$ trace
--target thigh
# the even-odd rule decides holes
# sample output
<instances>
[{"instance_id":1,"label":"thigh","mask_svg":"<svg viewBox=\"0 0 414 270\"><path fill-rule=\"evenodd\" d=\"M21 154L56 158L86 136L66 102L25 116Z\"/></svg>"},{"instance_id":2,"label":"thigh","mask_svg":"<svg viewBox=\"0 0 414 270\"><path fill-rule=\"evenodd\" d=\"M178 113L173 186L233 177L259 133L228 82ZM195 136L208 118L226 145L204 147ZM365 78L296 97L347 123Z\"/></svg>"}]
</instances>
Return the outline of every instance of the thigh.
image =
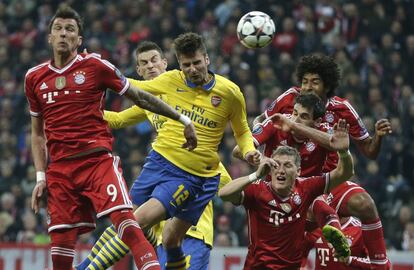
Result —
<instances>
[{"instance_id":1,"label":"thigh","mask_svg":"<svg viewBox=\"0 0 414 270\"><path fill-rule=\"evenodd\" d=\"M82 195L89 198L97 213L97 217L101 217L119 209L132 209L132 203L129 196L124 178L123 178L121 165L119 157L108 153L104 153L90 156L81 164L82 168L74 177L84 182L84 187L82 190Z\"/></svg>"},{"instance_id":2,"label":"thigh","mask_svg":"<svg viewBox=\"0 0 414 270\"><path fill-rule=\"evenodd\" d=\"M190 237L186 237L183 241L182 248L183 246L183 251L186 256L189 256L189 270L207 270L208 268L209 261L210 257L210 249L202 240Z\"/></svg>"},{"instance_id":3,"label":"thigh","mask_svg":"<svg viewBox=\"0 0 414 270\"><path fill-rule=\"evenodd\" d=\"M366 192L362 187L355 183L348 181L346 181L346 182L340 185L331 191L332 192L328 195L327 200L330 206L335 209L335 210L339 215L344 216L349 216L350 214L347 208L348 201L351 196L357 193Z\"/></svg>"},{"instance_id":4,"label":"thigh","mask_svg":"<svg viewBox=\"0 0 414 270\"><path fill-rule=\"evenodd\" d=\"M48 231L50 232L56 230L64 229L79 228L79 234L85 233L94 229L95 228L95 224L93 216L93 208L89 200L81 195L79 192L79 188L74 182L71 175L72 169L70 165L63 162L56 162L49 165L47 172L48 208Z\"/></svg>"},{"instance_id":5,"label":"thigh","mask_svg":"<svg viewBox=\"0 0 414 270\"><path fill-rule=\"evenodd\" d=\"M201 189L197 189L197 194L195 195L193 200L183 209L175 215L175 216L192 224L192 225L196 225L199 219L207 205L215 195L217 192L220 179L219 175L217 176L205 178L196 177L201 185Z\"/></svg>"}]
</instances>

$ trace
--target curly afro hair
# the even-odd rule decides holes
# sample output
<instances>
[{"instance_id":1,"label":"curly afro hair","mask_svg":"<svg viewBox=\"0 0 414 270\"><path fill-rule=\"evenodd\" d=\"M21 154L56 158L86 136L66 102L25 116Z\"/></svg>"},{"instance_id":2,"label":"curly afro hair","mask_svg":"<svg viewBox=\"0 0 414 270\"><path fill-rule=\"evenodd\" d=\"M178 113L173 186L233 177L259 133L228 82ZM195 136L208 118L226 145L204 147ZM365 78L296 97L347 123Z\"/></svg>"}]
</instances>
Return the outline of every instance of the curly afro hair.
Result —
<instances>
[{"instance_id":1,"label":"curly afro hair","mask_svg":"<svg viewBox=\"0 0 414 270\"><path fill-rule=\"evenodd\" d=\"M322 54L310 54L302 57L299 62L296 69L296 73L297 79L300 84L305 74L309 73L314 74L318 74L321 78L324 84L325 89L327 90L326 94L328 98L334 96L335 89L339 86L340 77L340 71L338 66L335 62L333 58Z\"/></svg>"}]
</instances>

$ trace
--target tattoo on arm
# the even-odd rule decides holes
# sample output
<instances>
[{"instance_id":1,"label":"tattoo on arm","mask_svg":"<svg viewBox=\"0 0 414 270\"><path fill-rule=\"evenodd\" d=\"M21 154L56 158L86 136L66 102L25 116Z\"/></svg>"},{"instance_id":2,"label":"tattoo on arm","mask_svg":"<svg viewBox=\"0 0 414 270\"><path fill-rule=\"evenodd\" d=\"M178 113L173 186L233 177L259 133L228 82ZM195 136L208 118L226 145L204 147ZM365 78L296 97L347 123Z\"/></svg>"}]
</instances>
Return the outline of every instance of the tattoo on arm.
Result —
<instances>
[{"instance_id":1,"label":"tattoo on arm","mask_svg":"<svg viewBox=\"0 0 414 270\"><path fill-rule=\"evenodd\" d=\"M137 105L142 108L149 111L162 115L175 120L179 120L180 114L176 111L169 105L160 99L155 96L140 89L135 88L133 89L130 88L125 94L129 98Z\"/></svg>"}]
</instances>

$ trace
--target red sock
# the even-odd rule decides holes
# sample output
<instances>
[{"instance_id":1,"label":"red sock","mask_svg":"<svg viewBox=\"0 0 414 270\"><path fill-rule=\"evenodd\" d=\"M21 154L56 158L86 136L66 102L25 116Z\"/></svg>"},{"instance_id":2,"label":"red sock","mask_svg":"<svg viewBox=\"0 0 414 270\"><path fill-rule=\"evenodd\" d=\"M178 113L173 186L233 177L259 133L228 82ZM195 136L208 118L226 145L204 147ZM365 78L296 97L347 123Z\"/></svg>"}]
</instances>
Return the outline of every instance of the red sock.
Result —
<instances>
[{"instance_id":1,"label":"red sock","mask_svg":"<svg viewBox=\"0 0 414 270\"><path fill-rule=\"evenodd\" d=\"M389 262L386 253L386 249L385 242L383 234L383 230L381 222L379 218L375 220L370 222L364 222L362 225L362 234L365 245L367 247L371 263L373 269L389 269Z\"/></svg>"},{"instance_id":2,"label":"red sock","mask_svg":"<svg viewBox=\"0 0 414 270\"><path fill-rule=\"evenodd\" d=\"M70 229L68 230L63 230L53 231L50 233L51 239L51 254L52 258L53 270L72 270L73 259L75 255L75 251L74 249L77 237L78 229Z\"/></svg>"},{"instance_id":3,"label":"red sock","mask_svg":"<svg viewBox=\"0 0 414 270\"><path fill-rule=\"evenodd\" d=\"M158 261L157 256L153 247L148 241L145 237L143 233L135 219L131 211L117 211L110 214L111 219L117 230L119 238L128 246L134 258L135 263L138 269L153 270L159 270L161 269Z\"/></svg>"},{"instance_id":4,"label":"red sock","mask_svg":"<svg viewBox=\"0 0 414 270\"><path fill-rule=\"evenodd\" d=\"M334 209L327 204L327 202L320 198L316 198L318 199L315 199L312 206L312 210L314 215L314 217L319 227L321 228L326 225L330 225L340 230L341 230L341 227L338 216Z\"/></svg>"}]
</instances>

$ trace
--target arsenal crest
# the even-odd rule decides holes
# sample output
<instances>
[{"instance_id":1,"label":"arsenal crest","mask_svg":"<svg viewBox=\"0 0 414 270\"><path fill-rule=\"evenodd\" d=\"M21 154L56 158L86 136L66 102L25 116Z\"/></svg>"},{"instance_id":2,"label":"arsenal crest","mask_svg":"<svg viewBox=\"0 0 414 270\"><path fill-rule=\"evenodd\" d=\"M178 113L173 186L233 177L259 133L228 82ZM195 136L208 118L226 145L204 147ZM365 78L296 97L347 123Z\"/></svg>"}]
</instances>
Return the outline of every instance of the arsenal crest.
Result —
<instances>
[{"instance_id":1,"label":"arsenal crest","mask_svg":"<svg viewBox=\"0 0 414 270\"><path fill-rule=\"evenodd\" d=\"M62 76L60 76L56 78L55 83L55 87L59 90L63 89L66 85L66 77Z\"/></svg>"},{"instance_id":2,"label":"arsenal crest","mask_svg":"<svg viewBox=\"0 0 414 270\"><path fill-rule=\"evenodd\" d=\"M214 107L218 107L220 104L222 100L221 97L217 96L212 96L211 98L211 102Z\"/></svg>"}]
</instances>

